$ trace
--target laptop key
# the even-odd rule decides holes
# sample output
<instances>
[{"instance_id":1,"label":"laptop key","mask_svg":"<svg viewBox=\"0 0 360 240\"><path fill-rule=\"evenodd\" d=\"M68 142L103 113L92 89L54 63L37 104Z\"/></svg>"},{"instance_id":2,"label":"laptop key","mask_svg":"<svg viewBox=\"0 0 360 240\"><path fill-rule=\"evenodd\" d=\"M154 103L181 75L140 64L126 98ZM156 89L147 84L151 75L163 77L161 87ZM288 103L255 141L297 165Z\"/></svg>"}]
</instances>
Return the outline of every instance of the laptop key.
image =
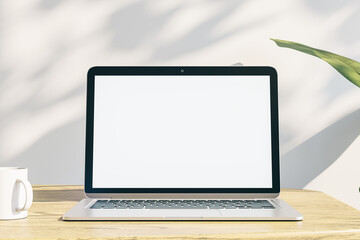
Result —
<instances>
[{"instance_id":1,"label":"laptop key","mask_svg":"<svg viewBox=\"0 0 360 240\"><path fill-rule=\"evenodd\" d=\"M227 209L236 209L238 207L234 206L227 206L223 208Z\"/></svg>"},{"instance_id":2,"label":"laptop key","mask_svg":"<svg viewBox=\"0 0 360 240\"><path fill-rule=\"evenodd\" d=\"M276 207L272 206L264 206L261 208L266 209L274 209Z\"/></svg>"},{"instance_id":3,"label":"laptop key","mask_svg":"<svg viewBox=\"0 0 360 240\"><path fill-rule=\"evenodd\" d=\"M210 205L209 208L212 209L224 209L224 207L216 205Z\"/></svg>"},{"instance_id":4,"label":"laptop key","mask_svg":"<svg viewBox=\"0 0 360 240\"><path fill-rule=\"evenodd\" d=\"M129 209L142 209L145 207L140 205L135 205L133 206L129 206Z\"/></svg>"},{"instance_id":5,"label":"laptop key","mask_svg":"<svg viewBox=\"0 0 360 240\"><path fill-rule=\"evenodd\" d=\"M103 206L103 209L115 209L115 206L113 205L107 205Z\"/></svg>"},{"instance_id":6,"label":"laptop key","mask_svg":"<svg viewBox=\"0 0 360 240\"><path fill-rule=\"evenodd\" d=\"M115 209L126 209L129 207L124 205L119 205L115 207L117 208Z\"/></svg>"}]
</instances>

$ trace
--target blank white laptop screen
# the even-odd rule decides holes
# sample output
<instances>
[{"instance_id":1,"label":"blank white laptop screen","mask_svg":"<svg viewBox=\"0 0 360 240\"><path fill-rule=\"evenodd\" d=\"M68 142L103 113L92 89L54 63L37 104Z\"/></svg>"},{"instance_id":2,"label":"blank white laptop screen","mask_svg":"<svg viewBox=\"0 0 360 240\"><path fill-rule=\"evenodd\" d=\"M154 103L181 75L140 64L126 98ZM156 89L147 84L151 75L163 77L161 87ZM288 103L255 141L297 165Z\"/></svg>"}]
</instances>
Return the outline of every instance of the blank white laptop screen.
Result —
<instances>
[{"instance_id":1,"label":"blank white laptop screen","mask_svg":"<svg viewBox=\"0 0 360 240\"><path fill-rule=\"evenodd\" d=\"M93 188L272 188L270 91L270 76L95 76L94 116L93 169Z\"/></svg>"}]
</instances>

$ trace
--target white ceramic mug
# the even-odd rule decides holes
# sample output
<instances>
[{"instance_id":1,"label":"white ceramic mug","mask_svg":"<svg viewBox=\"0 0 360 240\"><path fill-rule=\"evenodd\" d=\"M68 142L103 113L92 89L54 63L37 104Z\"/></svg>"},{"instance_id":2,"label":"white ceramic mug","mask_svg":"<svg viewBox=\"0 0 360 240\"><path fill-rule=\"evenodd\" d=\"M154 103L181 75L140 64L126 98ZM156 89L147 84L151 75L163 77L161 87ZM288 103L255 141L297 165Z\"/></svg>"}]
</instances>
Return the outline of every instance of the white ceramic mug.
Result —
<instances>
[{"instance_id":1,"label":"white ceramic mug","mask_svg":"<svg viewBox=\"0 0 360 240\"><path fill-rule=\"evenodd\" d=\"M0 167L0 220L15 219L23 218L27 217L29 209L32 203L33 197L33 193L31 185L27 179L28 172L27 168L9 167Z\"/></svg>"}]
</instances>

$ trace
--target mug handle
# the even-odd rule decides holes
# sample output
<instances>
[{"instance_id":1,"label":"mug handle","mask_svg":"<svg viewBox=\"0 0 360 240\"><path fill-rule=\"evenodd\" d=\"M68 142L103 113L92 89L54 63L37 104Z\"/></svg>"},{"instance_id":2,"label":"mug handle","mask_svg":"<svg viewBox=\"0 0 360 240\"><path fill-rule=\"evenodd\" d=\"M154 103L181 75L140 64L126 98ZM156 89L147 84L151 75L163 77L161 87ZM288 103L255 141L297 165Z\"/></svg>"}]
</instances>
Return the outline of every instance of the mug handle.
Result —
<instances>
[{"instance_id":1,"label":"mug handle","mask_svg":"<svg viewBox=\"0 0 360 240\"><path fill-rule=\"evenodd\" d=\"M33 192L32 187L29 181L25 180L17 179L17 181L21 183L24 186L26 194L26 200L24 206L22 208L18 208L17 211L25 211L29 209L32 204L33 198Z\"/></svg>"}]
</instances>

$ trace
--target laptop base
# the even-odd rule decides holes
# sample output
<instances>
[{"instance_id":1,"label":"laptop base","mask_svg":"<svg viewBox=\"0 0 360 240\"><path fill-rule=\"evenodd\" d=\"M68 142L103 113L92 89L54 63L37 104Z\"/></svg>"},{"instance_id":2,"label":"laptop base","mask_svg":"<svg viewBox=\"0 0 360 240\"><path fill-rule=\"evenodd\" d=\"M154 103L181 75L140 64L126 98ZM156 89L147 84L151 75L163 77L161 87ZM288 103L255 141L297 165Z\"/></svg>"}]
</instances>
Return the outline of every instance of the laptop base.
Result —
<instances>
[{"instance_id":1,"label":"laptop base","mask_svg":"<svg viewBox=\"0 0 360 240\"><path fill-rule=\"evenodd\" d=\"M90 207L97 199L83 199L65 214L63 215L62 219L66 221L99 220L128 220L132 221L137 220L165 221L178 220L195 220L200 221L205 220L220 221L225 220L248 221L298 221L303 220L303 216L284 201L280 199L268 199L277 207L274 209L91 209Z\"/></svg>"}]
</instances>

